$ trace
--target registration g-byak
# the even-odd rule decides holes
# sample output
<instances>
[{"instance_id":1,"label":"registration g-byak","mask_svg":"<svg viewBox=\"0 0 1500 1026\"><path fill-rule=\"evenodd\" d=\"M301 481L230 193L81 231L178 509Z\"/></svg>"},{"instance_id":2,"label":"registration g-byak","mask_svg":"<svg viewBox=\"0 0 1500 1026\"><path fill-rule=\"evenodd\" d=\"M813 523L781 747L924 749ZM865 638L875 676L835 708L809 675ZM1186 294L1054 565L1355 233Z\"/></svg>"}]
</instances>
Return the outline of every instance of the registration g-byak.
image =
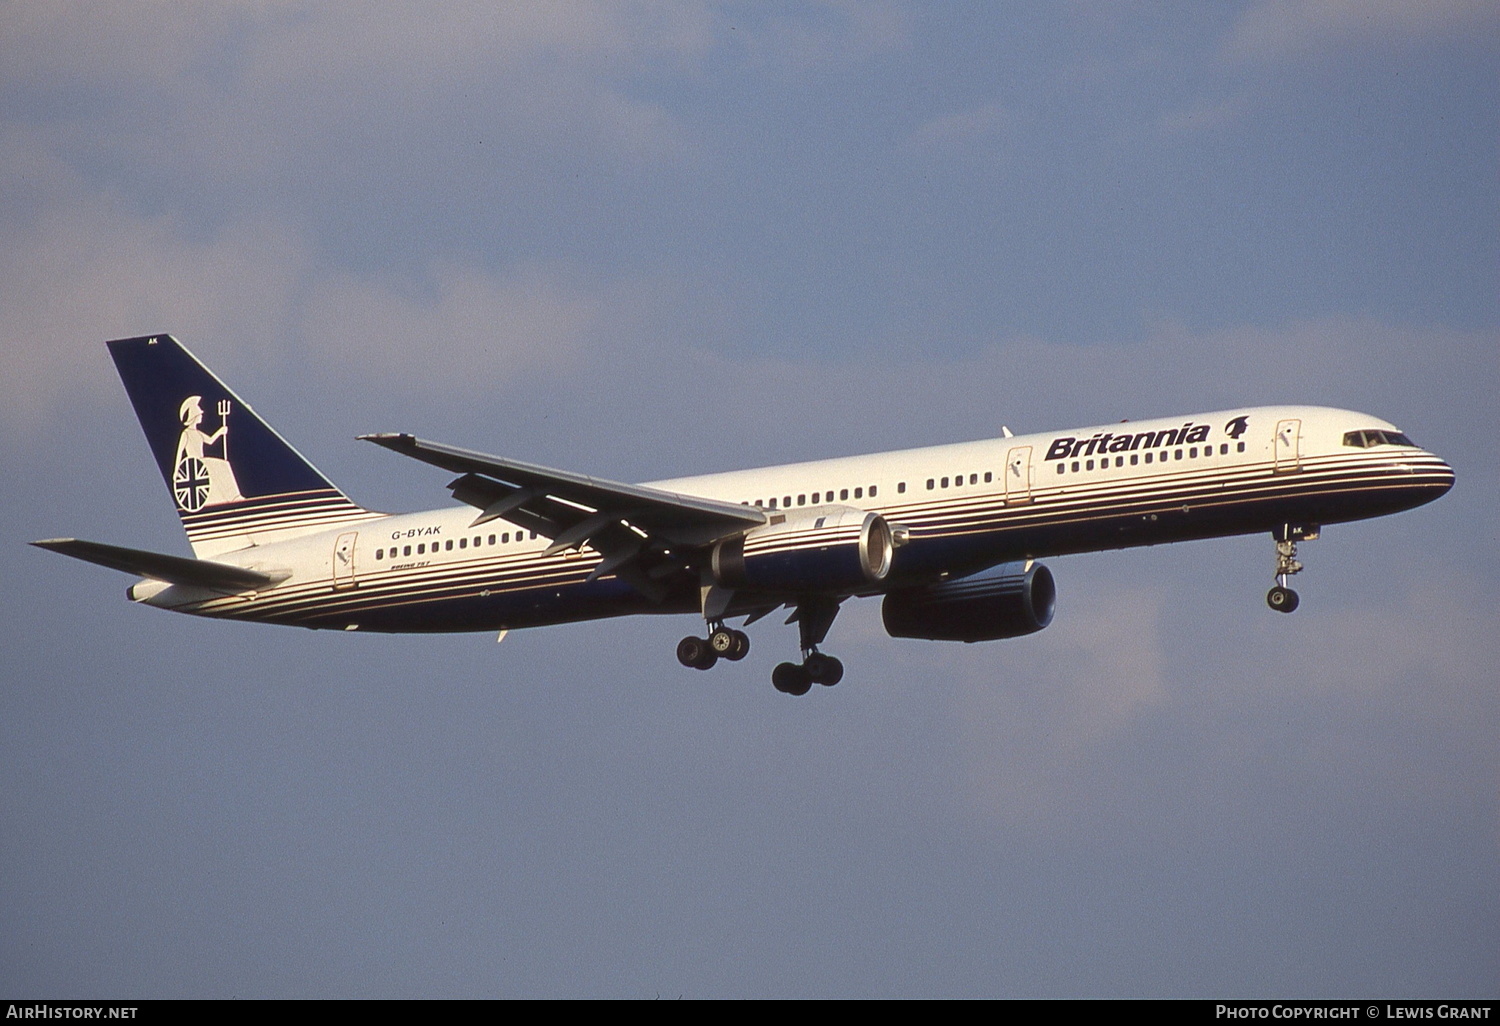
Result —
<instances>
[{"instance_id":1,"label":"registration g-byak","mask_svg":"<svg viewBox=\"0 0 1500 1026\"><path fill-rule=\"evenodd\" d=\"M747 656L750 638L742 628L784 608L798 628L800 658L778 664L771 677L777 691L797 695L841 681L843 664L820 649L844 601L879 596L885 628L892 637L964 642L1014 638L1044 629L1053 619L1057 586L1042 557L1251 533L1271 534L1276 581L1266 597L1271 609L1289 614L1299 603L1287 580L1303 569L1296 549L1327 525L1396 513L1433 501L1454 486L1453 469L1390 423L1364 413L1308 406L1258 407L994 439L630 485L397 434L363 435L369 441L455 474L447 486L459 505L420 513L386 514L355 505L173 337L159 334L107 343L195 555L191 558L74 539L35 541L40 547L137 575L127 594L135 602L200 616L347 631L406 632L498 631L643 613L696 615L705 627L677 644L677 660L698 671Z\"/></svg>"}]
</instances>

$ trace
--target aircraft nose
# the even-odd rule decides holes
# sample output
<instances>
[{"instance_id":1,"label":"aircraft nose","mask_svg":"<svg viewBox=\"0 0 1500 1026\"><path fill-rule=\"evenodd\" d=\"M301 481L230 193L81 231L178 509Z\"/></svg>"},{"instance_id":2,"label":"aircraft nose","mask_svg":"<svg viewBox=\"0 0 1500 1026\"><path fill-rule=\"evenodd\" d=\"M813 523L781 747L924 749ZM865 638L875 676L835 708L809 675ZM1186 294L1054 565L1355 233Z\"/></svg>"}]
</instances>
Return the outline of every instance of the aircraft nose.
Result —
<instances>
[{"instance_id":1,"label":"aircraft nose","mask_svg":"<svg viewBox=\"0 0 1500 1026\"><path fill-rule=\"evenodd\" d=\"M1431 452L1423 451L1421 459L1408 464L1408 472L1414 475L1413 484L1418 487L1423 496L1422 502L1432 501L1444 495L1454 486L1456 479L1455 471L1446 461Z\"/></svg>"},{"instance_id":2,"label":"aircraft nose","mask_svg":"<svg viewBox=\"0 0 1500 1026\"><path fill-rule=\"evenodd\" d=\"M1434 456L1434 475L1441 490L1438 494L1445 494L1452 488L1456 481L1456 475L1452 467L1440 458Z\"/></svg>"}]
</instances>

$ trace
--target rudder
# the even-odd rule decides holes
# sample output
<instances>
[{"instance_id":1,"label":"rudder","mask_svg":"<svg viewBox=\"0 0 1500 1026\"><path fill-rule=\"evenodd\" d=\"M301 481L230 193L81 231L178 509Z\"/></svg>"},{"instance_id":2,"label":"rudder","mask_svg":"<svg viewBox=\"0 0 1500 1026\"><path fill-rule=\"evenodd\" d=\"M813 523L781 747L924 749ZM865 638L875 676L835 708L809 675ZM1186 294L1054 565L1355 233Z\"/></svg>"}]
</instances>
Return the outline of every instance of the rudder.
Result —
<instances>
[{"instance_id":1,"label":"rudder","mask_svg":"<svg viewBox=\"0 0 1500 1026\"><path fill-rule=\"evenodd\" d=\"M202 558L254 545L278 541L379 515L358 507L171 335L155 335L109 341L107 345L194 550Z\"/></svg>"}]
</instances>

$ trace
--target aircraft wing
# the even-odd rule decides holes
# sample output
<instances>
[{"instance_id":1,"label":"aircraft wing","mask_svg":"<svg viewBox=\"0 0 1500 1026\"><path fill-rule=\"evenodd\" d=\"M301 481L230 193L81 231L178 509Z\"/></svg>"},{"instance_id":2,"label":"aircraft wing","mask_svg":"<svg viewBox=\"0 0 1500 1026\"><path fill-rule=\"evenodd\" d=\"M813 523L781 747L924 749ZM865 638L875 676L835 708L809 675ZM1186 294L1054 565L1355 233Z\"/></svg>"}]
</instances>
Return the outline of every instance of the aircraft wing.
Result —
<instances>
[{"instance_id":1,"label":"aircraft wing","mask_svg":"<svg viewBox=\"0 0 1500 1026\"><path fill-rule=\"evenodd\" d=\"M613 572L650 596L665 593L658 581L689 564L672 547L696 548L766 522L766 515L758 508L591 477L426 441L407 434L373 434L359 437L395 451L463 475L450 484L454 497L481 510L474 524L502 518L553 540L549 553L588 544L605 556L594 577Z\"/></svg>"},{"instance_id":2,"label":"aircraft wing","mask_svg":"<svg viewBox=\"0 0 1500 1026\"><path fill-rule=\"evenodd\" d=\"M50 539L30 543L35 546L107 567L174 584L202 587L231 594L264 589L286 579L287 574L273 575L233 565L74 539Z\"/></svg>"}]
</instances>

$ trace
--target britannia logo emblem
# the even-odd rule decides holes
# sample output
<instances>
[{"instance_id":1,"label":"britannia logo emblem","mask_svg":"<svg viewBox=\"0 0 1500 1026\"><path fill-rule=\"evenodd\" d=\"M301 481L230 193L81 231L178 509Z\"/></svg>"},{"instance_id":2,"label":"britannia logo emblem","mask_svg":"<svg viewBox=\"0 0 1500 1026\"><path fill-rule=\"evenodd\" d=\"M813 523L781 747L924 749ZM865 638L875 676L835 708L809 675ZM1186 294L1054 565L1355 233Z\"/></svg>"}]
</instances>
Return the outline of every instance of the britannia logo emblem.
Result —
<instances>
[{"instance_id":1,"label":"britannia logo emblem","mask_svg":"<svg viewBox=\"0 0 1500 1026\"><path fill-rule=\"evenodd\" d=\"M204 507L243 499L228 456L228 420L232 405L229 399L218 401L217 412L221 420L220 427L210 435L200 429L204 416L201 396L188 396L179 407L179 418L183 427L176 450L172 483L174 498L183 512L196 512ZM210 455L207 449L218 446L219 455Z\"/></svg>"},{"instance_id":2,"label":"britannia logo emblem","mask_svg":"<svg viewBox=\"0 0 1500 1026\"><path fill-rule=\"evenodd\" d=\"M1248 429L1247 416L1239 416L1234 418L1226 424L1224 429L1226 434L1232 439L1238 439Z\"/></svg>"}]
</instances>

